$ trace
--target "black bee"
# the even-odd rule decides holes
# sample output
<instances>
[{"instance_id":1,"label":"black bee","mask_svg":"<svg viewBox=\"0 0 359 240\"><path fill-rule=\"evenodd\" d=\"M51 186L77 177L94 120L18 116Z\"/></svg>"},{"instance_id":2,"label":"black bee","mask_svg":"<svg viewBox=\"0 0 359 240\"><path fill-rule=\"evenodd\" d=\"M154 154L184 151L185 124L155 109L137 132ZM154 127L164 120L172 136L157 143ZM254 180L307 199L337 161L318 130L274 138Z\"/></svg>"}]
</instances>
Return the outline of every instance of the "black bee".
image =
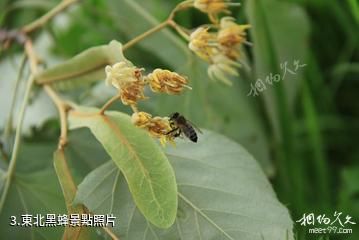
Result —
<instances>
[{"instance_id":1,"label":"black bee","mask_svg":"<svg viewBox=\"0 0 359 240\"><path fill-rule=\"evenodd\" d=\"M172 134L173 137L179 137L182 133L193 142L197 142L198 138L195 128L201 133L201 132L194 124L189 121L183 116L177 112L176 112L172 114L171 113L169 121L172 129L172 130L167 133L168 134Z\"/></svg>"}]
</instances>

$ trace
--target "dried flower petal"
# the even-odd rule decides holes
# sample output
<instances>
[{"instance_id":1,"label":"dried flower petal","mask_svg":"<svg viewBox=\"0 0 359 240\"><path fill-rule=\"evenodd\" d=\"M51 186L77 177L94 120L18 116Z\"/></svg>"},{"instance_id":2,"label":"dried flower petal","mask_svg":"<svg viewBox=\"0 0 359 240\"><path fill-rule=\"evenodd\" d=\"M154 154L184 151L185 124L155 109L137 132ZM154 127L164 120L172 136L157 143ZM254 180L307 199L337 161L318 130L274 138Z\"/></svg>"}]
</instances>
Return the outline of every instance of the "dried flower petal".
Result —
<instances>
[{"instance_id":1,"label":"dried flower petal","mask_svg":"<svg viewBox=\"0 0 359 240\"><path fill-rule=\"evenodd\" d=\"M156 117L152 118L148 127L148 130L151 135L155 137L159 138L166 135L171 129L169 121L165 118L159 117Z\"/></svg>"},{"instance_id":2,"label":"dried flower petal","mask_svg":"<svg viewBox=\"0 0 359 240\"><path fill-rule=\"evenodd\" d=\"M148 81L152 91L157 92L161 92L169 94L180 94L184 87L189 87L185 84L188 82L186 78L174 72L172 72L168 70L159 69L155 69L152 73L148 75L147 79Z\"/></svg>"},{"instance_id":3,"label":"dried flower petal","mask_svg":"<svg viewBox=\"0 0 359 240\"><path fill-rule=\"evenodd\" d=\"M131 105L135 104L140 100L146 99L146 97L144 95L144 89L145 83L142 81L137 81L139 82L135 82L125 88L121 90L120 89L120 94L121 100L124 105Z\"/></svg>"},{"instance_id":4,"label":"dried flower petal","mask_svg":"<svg viewBox=\"0 0 359 240\"><path fill-rule=\"evenodd\" d=\"M209 62L212 56L216 50L215 48L217 43L216 36L213 34L208 32L209 28L203 27L198 27L190 36L189 48L194 52L201 58Z\"/></svg>"},{"instance_id":5,"label":"dried flower petal","mask_svg":"<svg viewBox=\"0 0 359 240\"><path fill-rule=\"evenodd\" d=\"M217 38L220 48L225 55L231 59L235 60L240 58L240 53L240 48L239 48L242 43L246 42L246 34L245 30L250 29L250 25L239 25L234 22L234 18L230 17L223 17L221 20L220 29L218 33Z\"/></svg>"},{"instance_id":6,"label":"dried flower petal","mask_svg":"<svg viewBox=\"0 0 359 240\"><path fill-rule=\"evenodd\" d=\"M141 71L144 70L131 65L130 63L122 61L122 62L117 63L112 66L106 66L105 70L107 75L106 79L106 83L112 85L119 90L119 94L124 105L131 105L135 104L140 100L145 99L144 93L144 89L145 83L143 79Z\"/></svg>"},{"instance_id":7,"label":"dried flower petal","mask_svg":"<svg viewBox=\"0 0 359 240\"><path fill-rule=\"evenodd\" d=\"M239 75L235 67L239 67L242 66L238 63L230 59L226 56L222 54L219 54L213 57L213 63L209 66L208 70L208 74L211 79L216 79L220 80L226 84L231 86L230 76L237 76Z\"/></svg>"},{"instance_id":8,"label":"dried flower petal","mask_svg":"<svg viewBox=\"0 0 359 240\"><path fill-rule=\"evenodd\" d=\"M122 62L117 63L112 66L106 66L105 70L106 74L106 84L111 85L113 85L115 88L120 89L126 87L127 85L137 81L141 79L142 78L141 73L142 69L137 68L129 63L124 61L120 61Z\"/></svg>"}]
</instances>

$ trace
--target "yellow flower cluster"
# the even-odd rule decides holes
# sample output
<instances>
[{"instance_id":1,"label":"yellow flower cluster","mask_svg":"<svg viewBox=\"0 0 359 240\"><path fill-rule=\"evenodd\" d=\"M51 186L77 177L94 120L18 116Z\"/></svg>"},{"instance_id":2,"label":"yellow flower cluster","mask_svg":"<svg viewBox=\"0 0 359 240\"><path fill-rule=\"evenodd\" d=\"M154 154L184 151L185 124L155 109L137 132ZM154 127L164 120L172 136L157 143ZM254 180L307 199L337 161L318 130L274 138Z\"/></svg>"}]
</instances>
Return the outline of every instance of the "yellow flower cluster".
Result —
<instances>
[{"instance_id":1,"label":"yellow flower cluster","mask_svg":"<svg viewBox=\"0 0 359 240\"><path fill-rule=\"evenodd\" d=\"M241 47L243 43L248 43L246 39L246 30L251 26L247 25L240 25L235 23L234 18L227 16L221 18L219 26L215 26L219 30L210 32L210 28L207 26L198 28L190 35L189 48L197 55L209 63L208 74L213 79L218 79L228 84L231 84L229 77L232 76L239 76L236 68L241 66L238 61L240 60L241 54Z\"/></svg>"},{"instance_id":2,"label":"yellow flower cluster","mask_svg":"<svg viewBox=\"0 0 359 240\"><path fill-rule=\"evenodd\" d=\"M130 105L135 112L132 116L132 121L135 125L148 131L151 136L158 138L163 145L168 141L174 144L174 137L170 134L168 134L172 129L170 125L168 117L154 117L150 114L145 112L139 112L136 105L139 100L148 99L144 95L145 86L148 85L153 92L171 94L169 95L179 94L186 88L192 89L187 85L188 81L187 78L182 76L177 73L162 69L157 69L145 76L141 73L145 70L142 68L138 68L128 61L122 61L111 66L106 66L105 70L106 74L106 83L118 89L118 95L124 105Z\"/></svg>"},{"instance_id":3,"label":"yellow flower cluster","mask_svg":"<svg viewBox=\"0 0 359 240\"><path fill-rule=\"evenodd\" d=\"M177 73L167 70L159 69L155 69L152 73L148 75L146 79L149 83L150 87L153 92L160 92L170 94L178 94L182 92L182 91L185 87L191 89L187 84L187 79Z\"/></svg>"},{"instance_id":4,"label":"yellow flower cluster","mask_svg":"<svg viewBox=\"0 0 359 240\"><path fill-rule=\"evenodd\" d=\"M136 112L132 114L132 120L133 124L143 129L147 130L150 134L152 136L159 139L162 145L164 145L168 142L174 144L174 139L173 135L169 134L168 134L172 129L170 125L169 121L167 117L161 118L163 117L152 117L152 115L148 113L144 112Z\"/></svg>"},{"instance_id":5,"label":"yellow flower cluster","mask_svg":"<svg viewBox=\"0 0 359 240\"><path fill-rule=\"evenodd\" d=\"M111 66L106 66L105 70L106 74L106 81L107 85L111 85L118 89L120 97L124 105L134 105L140 100L147 99L144 95L144 91L145 85L149 84L151 91L156 92L170 94L180 94L184 88L191 88L187 85L188 79L174 72L167 70L160 69L156 69L151 73L144 77L142 73L145 70L142 68L138 68L134 66L129 62L122 61Z\"/></svg>"},{"instance_id":6,"label":"yellow flower cluster","mask_svg":"<svg viewBox=\"0 0 359 240\"><path fill-rule=\"evenodd\" d=\"M136 104L140 100L145 99L144 90L145 82L143 81L142 72L145 69L140 69L133 66L128 62L123 61L118 63L117 63L112 66L106 66L105 70L106 74L106 84L114 86L115 88L119 90L119 94L123 104L128 105L132 105Z\"/></svg>"},{"instance_id":7,"label":"yellow flower cluster","mask_svg":"<svg viewBox=\"0 0 359 240\"><path fill-rule=\"evenodd\" d=\"M223 17L220 22L220 28L218 32L217 39L218 42L221 50L223 50L226 56L233 60L235 60L239 59L240 55L240 53L239 48L242 44L247 42L246 37L246 30L250 28L250 25L239 25L234 22L235 19L231 17Z\"/></svg>"}]
</instances>

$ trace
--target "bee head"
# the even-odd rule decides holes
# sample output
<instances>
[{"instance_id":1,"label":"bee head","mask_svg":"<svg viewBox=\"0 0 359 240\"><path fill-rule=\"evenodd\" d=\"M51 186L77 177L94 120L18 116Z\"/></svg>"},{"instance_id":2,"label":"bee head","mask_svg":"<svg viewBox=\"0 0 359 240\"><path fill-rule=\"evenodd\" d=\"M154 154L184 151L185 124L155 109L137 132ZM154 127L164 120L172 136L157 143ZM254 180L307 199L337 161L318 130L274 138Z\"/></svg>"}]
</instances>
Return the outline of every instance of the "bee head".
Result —
<instances>
[{"instance_id":1,"label":"bee head","mask_svg":"<svg viewBox=\"0 0 359 240\"><path fill-rule=\"evenodd\" d=\"M170 115L170 119L176 119L181 115L177 112L174 112L176 113L173 113Z\"/></svg>"}]
</instances>

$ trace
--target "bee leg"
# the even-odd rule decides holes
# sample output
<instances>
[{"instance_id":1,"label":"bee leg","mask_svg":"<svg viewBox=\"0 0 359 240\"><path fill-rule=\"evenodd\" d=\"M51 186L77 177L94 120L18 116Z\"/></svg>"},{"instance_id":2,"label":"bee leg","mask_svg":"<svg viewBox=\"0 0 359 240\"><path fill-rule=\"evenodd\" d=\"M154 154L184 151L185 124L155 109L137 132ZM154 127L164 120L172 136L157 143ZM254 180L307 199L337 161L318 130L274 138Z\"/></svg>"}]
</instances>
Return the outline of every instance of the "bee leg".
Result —
<instances>
[{"instance_id":1,"label":"bee leg","mask_svg":"<svg viewBox=\"0 0 359 240\"><path fill-rule=\"evenodd\" d=\"M179 128L175 128L166 133L166 135L168 135L174 133L174 132L179 130ZM175 135L178 133L173 134Z\"/></svg>"},{"instance_id":2,"label":"bee leg","mask_svg":"<svg viewBox=\"0 0 359 240\"><path fill-rule=\"evenodd\" d=\"M172 136L177 137L181 136L181 131L178 131ZM179 130L179 129L178 128L178 130Z\"/></svg>"}]
</instances>

